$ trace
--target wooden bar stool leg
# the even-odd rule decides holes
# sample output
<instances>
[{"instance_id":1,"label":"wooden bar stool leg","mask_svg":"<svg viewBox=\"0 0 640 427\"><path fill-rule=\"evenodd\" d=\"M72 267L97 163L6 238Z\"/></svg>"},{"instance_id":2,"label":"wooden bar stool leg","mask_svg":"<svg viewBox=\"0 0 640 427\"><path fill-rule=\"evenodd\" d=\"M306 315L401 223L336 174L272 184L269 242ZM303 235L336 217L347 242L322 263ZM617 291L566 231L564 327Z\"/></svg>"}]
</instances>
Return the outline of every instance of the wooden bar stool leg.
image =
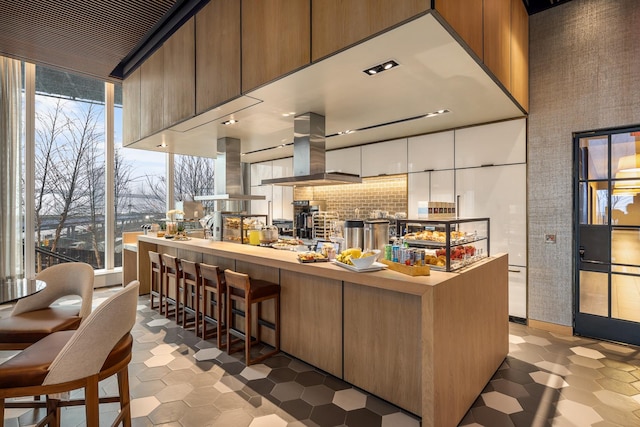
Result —
<instances>
[{"instance_id":1,"label":"wooden bar stool leg","mask_svg":"<svg viewBox=\"0 0 640 427\"><path fill-rule=\"evenodd\" d=\"M252 307L251 300L245 296L245 349L246 365L249 366L251 358L250 359L251 343L252 333L251 329L252 313Z\"/></svg>"},{"instance_id":2,"label":"wooden bar stool leg","mask_svg":"<svg viewBox=\"0 0 640 427\"><path fill-rule=\"evenodd\" d=\"M229 324L227 325L226 338L226 348L227 354L231 354L231 341L230 330L233 326L233 315L232 311L234 303L231 297L230 293L227 293L226 304L226 309L227 317Z\"/></svg>"},{"instance_id":3,"label":"wooden bar stool leg","mask_svg":"<svg viewBox=\"0 0 640 427\"><path fill-rule=\"evenodd\" d=\"M222 331L223 305L222 296L218 288L215 294L216 296L216 310L217 322L216 326L217 334L217 345L220 350L222 343ZM227 343L229 338L227 334ZM226 310L226 304L225 307ZM226 320L225 323L226 326ZM224 316L227 317L229 316Z\"/></svg>"}]
</instances>

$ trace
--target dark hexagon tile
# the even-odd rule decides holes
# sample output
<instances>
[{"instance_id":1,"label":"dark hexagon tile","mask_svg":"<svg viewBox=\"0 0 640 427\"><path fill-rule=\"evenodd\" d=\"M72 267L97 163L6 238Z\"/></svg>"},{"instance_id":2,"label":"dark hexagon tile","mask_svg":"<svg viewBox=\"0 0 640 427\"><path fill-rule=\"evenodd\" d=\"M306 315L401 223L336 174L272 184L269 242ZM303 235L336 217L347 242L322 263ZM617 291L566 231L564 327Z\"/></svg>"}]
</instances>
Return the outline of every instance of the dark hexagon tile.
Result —
<instances>
[{"instance_id":1,"label":"dark hexagon tile","mask_svg":"<svg viewBox=\"0 0 640 427\"><path fill-rule=\"evenodd\" d=\"M529 394L523 385L516 383L506 379L498 379L490 382L494 390L515 398L528 396Z\"/></svg>"},{"instance_id":2,"label":"dark hexagon tile","mask_svg":"<svg viewBox=\"0 0 640 427\"><path fill-rule=\"evenodd\" d=\"M537 419L535 413L522 411L510 415L511 420L516 427L530 427L535 425L537 427L547 426L551 427L553 425L550 419L545 424L541 419Z\"/></svg>"},{"instance_id":3,"label":"dark hexagon tile","mask_svg":"<svg viewBox=\"0 0 640 427\"><path fill-rule=\"evenodd\" d=\"M569 400L591 407L601 403L599 399L591 392L579 388L573 387L564 387L560 392L562 397Z\"/></svg>"},{"instance_id":4,"label":"dark hexagon tile","mask_svg":"<svg viewBox=\"0 0 640 427\"><path fill-rule=\"evenodd\" d=\"M526 362L521 361L512 357L507 357L507 362L513 371L513 369L520 371L528 373L537 371L538 369L536 366Z\"/></svg>"},{"instance_id":5,"label":"dark hexagon tile","mask_svg":"<svg viewBox=\"0 0 640 427\"><path fill-rule=\"evenodd\" d=\"M227 374L232 375L239 375L243 370L246 366L244 363L237 361L229 363L224 363L220 366Z\"/></svg>"},{"instance_id":6,"label":"dark hexagon tile","mask_svg":"<svg viewBox=\"0 0 640 427\"><path fill-rule=\"evenodd\" d=\"M459 426L462 427L474 424L478 425L477 424L473 415L471 411L470 409L465 415L461 421L459 422Z\"/></svg>"},{"instance_id":7,"label":"dark hexagon tile","mask_svg":"<svg viewBox=\"0 0 640 427\"><path fill-rule=\"evenodd\" d=\"M263 363L268 366L272 368L279 368L288 367L292 360L288 357L283 355L276 355L274 356L269 358L264 361Z\"/></svg>"},{"instance_id":8,"label":"dark hexagon tile","mask_svg":"<svg viewBox=\"0 0 640 427\"><path fill-rule=\"evenodd\" d=\"M384 401L383 400L368 394L366 402L366 408L381 416L390 414L399 411L396 407L389 403Z\"/></svg>"},{"instance_id":9,"label":"dark hexagon tile","mask_svg":"<svg viewBox=\"0 0 640 427\"><path fill-rule=\"evenodd\" d=\"M296 372L286 367L281 368L275 368L268 374L267 378L268 378L276 383L290 382L294 380L297 375Z\"/></svg>"},{"instance_id":10,"label":"dark hexagon tile","mask_svg":"<svg viewBox=\"0 0 640 427\"><path fill-rule=\"evenodd\" d=\"M293 399L295 400L284 401L279 407L297 420L301 420L308 419L311 414L313 407L302 399Z\"/></svg>"},{"instance_id":11,"label":"dark hexagon tile","mask_svg":"<svg viewBox=\"0 0 640 427\"><path fill-rule=\"evenodd\" d=\"M335 391L323 384L314 386L306 387L303 392L301 398L313 406L318 406L331 403L335 394Z\"/></svg>"},{"instance_id":12,"label":"dark hexagon tile","mask_svg":"<svg viewBox=\"0 0 640 427\"><path fill-rule=\"evenodd\" d=\"M326 376L315 371L307 371L296 374L295 381L306 387L322 384Z\"/></svg>"},{"instance_id":13,"label":"dark hexagon tile","mask_svg":"<svg viewBox=\"0 0 640 427\"><path fill-rule=\"evenodd\" d=\"M285 382L276 384L274 388L270 394L277 398L282 402L296 399L300 398L304 390L304 387L297 383L292 381L288 381L290 382Z\"/></svg>"},{"instance_id":14,"label":"dark hexagon tile","mask_svg":"<svg viewBox=\"0 0 640 427\"><path fill-rule=\"evenodd\" d=\"M246 386L250 388L259 394L264 396L270 393L275 386L274 382L267 378L263 378L261 379L248 381Z\"/></svg>"},{"instance_id":15,"label":"dark hexagon tile","mask_svg":"<svg viewBox=\"0 0 640 427\"><path fill-rule=\"evenodd\" d=\"M324 381L324 385L336 391L343 390L349 388L351 388L351 385L337 378L331 376L327 376Z\"/></svg>"},{"instance_id":16,"label":"dark hexagon tile","mask_svg":"<svg viewBox=\"0 0 640 427\"><path fill-rule=\"evenodd\" d=\"M538 370L537 368L531 371L524 371L517 369L512 368L512 369L500 371L501 378L506 379L515 383L525 385L535 382L529 374L529 373L534 372Z\"/></svg>"},{"instance_id":17,"label":"dark hexagon tile","mask_svg":"<svg viewBox=\"0 0 640 427\"><path fill-rule=\"evenodd\" d=\"M180 420L181 425L186 426L199 426L210 425L222 414L216 407L211 404L207 406L200 406L196 408L190 408L183 416Z\"/></svg>"},{"instance_id":18,"label":"dark hexagon tile","mask_svg":"<svg viewBox=\"0 0 640 427\"><path fill-rule=\"evenodd\" d=\"M371 411L365 408L361 408L353 411L348 411L347 414L345 424L350 427L376 427L381 426L382 420L382 416Z\"/></svg>"},{"instance_id":19,"label":"dark hexagon tile","mask_svg":"<svg viewBox=\"0 0 640 427\"><path fill-rule=\"evenodd\" d=\"M499 427L515 427L514 423L508 415L485 406L481 407L473 408L472 412L476 422L484 426Z\"/></svg>"},{"instance_id":20,"label":"dark hexagon tile","mask_svg":"<svg viewBox=\"0 0 640 427\"><path fill-rule=\"evenodd\" d=\"M609 357L605 359L601 359L601 362L607 367L623 371L630 372L635 370L636 368L632 365L628 363L619 361L613 360L608 356Z\"/></svg>"},{"instance_id":21,"label":"dark hexagon tile","mask_svg":"<svg viewBox=\"0 0 640 427\"><path fill-rule=\"evenodd\" d=\"M343 424L346 418L347 412L335 405L331 404L326 404L328 405L323 405L314 407L311 414L310 419L322 427L326 427L339 426Z\"/></svg>"}]
</instances>

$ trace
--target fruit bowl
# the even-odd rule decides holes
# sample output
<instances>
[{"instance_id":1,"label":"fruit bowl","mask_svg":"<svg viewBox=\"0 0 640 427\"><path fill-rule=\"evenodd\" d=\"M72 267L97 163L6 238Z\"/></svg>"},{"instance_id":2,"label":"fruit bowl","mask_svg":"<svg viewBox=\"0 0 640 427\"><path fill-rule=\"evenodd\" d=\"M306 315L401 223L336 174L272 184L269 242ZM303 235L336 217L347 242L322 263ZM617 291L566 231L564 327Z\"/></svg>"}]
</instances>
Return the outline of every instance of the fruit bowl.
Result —
<instances>
[{"instance_id":1,"label":"fruit bowl","mask_svg":"<svg viewBox=\"0 0 640 427\"><path fill-rule=\"evenodd\" d=\"M381 250L371 250L369 251L363 252L360 258L351 258L351 261L355 267L359 269L363 269L371 267L376 260Z\"/></svg>"}]
</instances>

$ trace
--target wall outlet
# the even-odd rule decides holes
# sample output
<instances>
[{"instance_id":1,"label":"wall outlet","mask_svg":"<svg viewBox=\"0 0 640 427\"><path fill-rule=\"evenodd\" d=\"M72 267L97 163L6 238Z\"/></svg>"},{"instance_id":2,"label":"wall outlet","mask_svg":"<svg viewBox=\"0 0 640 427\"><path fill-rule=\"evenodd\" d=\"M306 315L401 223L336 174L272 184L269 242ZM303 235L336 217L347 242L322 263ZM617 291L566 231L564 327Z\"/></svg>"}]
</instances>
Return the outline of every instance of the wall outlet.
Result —
<instances>
[{"instance_id":1,"label":"wall outlet","mask_svg":"<svg viewBox=\"0 0 640 427\"><path fill-rule=\"evenodd\" d=\"M556 234L545 234L545 243L550 244L555 244L556 242Z\"/></svg>"}]
</instances>

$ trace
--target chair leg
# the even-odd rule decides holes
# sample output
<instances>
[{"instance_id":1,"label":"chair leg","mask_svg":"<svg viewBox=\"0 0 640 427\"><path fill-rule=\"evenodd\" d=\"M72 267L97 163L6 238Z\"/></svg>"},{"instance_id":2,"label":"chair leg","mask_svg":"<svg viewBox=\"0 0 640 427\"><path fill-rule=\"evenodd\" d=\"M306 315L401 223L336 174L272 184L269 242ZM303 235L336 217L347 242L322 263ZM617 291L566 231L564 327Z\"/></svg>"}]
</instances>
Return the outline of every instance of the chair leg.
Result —
<instances>
[{"instance_id":1,"label":"chair leg","mask_svg":"<svg viewBox=\"0 0 640 427\"><path fill-rule=\"evenodd\" d=\"M46 422L46 425L50 427L60 427L61 423L61 409L59 404L60 402L58 399L48 398L46 400L46 409L47 415L45 419L40 422Z\"/></svg>"},{"instance_id":2,"label":"chair leg","mask_svg":"<svg viewBox=\"0 0 640 427\"><path fill-rule=\"evenodd\" d=\"M228 322L226 334L226 342L227 354L231 354L231 341L230 330L233 326L232 315L233 302L231 299L230 293L227 293L226 304L226 310Z\"/></svg>"},{"instance_id":3,"label":"chair leg","mask_svg":"<svg viewBox=\"0 0 640 427\"><path fill-rule=\"evenodd\" d=\"M216 298L216 310L217 322L216 326L217 334L217 345L220 350L222 343L222 326L223 312L221 295L219 291L215 292ZM227 343L229 338L227 336ZM226 320L225 323L226 326ZM226 305L225 308L226 310ZM224 316L227 317L229 316Z\"/></svg>"},{"instance_id":4,"label":"chair leg","mask_svg":"<svg viewBox=\"0 0 640 427\"><path fill-rule=\"evenodd\" d=\"M130 395L129 386L128 368L126 365L117 375L118 384L120 401L120 406L122 417L122 422L124 427L131 427Z\"/></svg>"},{"instance_id":5,"label":"chair leg","mask_svg":"<svg viewBox=\"0 0 640 427\"><path fill-rule=\"evenodd\" d=\"M251 363L250 355L252 334L251 331L251 324L252 318L251 314L252 310L251 302L249 298L245 298L245 350L246 365L249 366Z\"/></svg>"},{"instance_id":6,"label":"chair leg","mask_svg":"<svg viewBox=\"0 0 640 427\"><path fill-rule=\"evenodd\" d=\"M0 400L0 407L1 411L0 416L1 414L0 421L0 427L4 427L4 423L5 405L5 399L3 398L1 399Z\"/></svg>"},{"instance_id":7,"label":"chair leg","mask_svg":"<svg viewBox=\"0 0 640 427\"><path fill-rule=\"evenodd\" d=\"M275 338L276 350L280 351L280 295L277 295L275 299Z\"/></svg>"},{"instance_id":8,"label":"chair leg","mask_svg":"<svg viewBox=\"0 0 640 427\"><path fill-rule=\"evenodd\" d=\"M85 387L85 401L86 423L87 427L99 427L99 399L98 378L97 374L87 379Z\"/></svg>"}]
</instances>

